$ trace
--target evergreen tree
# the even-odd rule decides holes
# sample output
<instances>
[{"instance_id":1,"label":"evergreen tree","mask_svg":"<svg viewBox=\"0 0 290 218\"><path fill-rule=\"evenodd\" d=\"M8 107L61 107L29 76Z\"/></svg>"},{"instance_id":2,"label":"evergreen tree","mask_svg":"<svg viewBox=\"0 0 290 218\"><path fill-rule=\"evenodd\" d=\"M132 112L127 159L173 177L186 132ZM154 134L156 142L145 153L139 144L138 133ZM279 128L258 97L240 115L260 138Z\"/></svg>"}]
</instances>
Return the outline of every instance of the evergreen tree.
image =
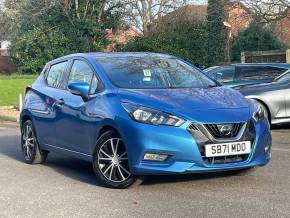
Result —
<instances>
[{"instance_id":1,"label":"evergreen tree","mask_svg":"<svg viewBox=\"0 0 290 218\"><path fill-rule=\"evenodd\" d=\"M208 15L207 20L208 24L208 64L211 65L215 65L219 63L225 62L227 59L226 51L228 32L227 28L224 24L224 22L228 20L228 9L230 1L228 0L208 0Z\"/></svg>"},{"instance_id":2,"label":"evergreen tree","mask_svg":"<svg viewBox=\"0 0 290 218\"><path fill-rule=\"evenodd\" d=\"M260 25L255 23L252 23L249 27L239 34L239 35L233 42L231 50L231 55L232 61L240 61L241 53L247 51L258 51L277 50L284 49L285 45L270 31L266 29Z\"/></svg>"},{"instance_id":3,"label":"evergreen tree","mask_svg":"<svg viewBox=\"0 0 290 218\"><path fill-rule=\"evenodd\" d=\"M17 66L19 71L25 73L33 73L40 72L46 62L55 58L72 53L98 51L102 50L108 43L106 39L106 29L111 28L113 29L121 25L121 13L119 9L120 5L104 0L45 0L7 0L5 4L6 8L0 15L0 33L4 32L8 37L11 42L10 53L12 59Z\"/></svg>"}]
</instances>

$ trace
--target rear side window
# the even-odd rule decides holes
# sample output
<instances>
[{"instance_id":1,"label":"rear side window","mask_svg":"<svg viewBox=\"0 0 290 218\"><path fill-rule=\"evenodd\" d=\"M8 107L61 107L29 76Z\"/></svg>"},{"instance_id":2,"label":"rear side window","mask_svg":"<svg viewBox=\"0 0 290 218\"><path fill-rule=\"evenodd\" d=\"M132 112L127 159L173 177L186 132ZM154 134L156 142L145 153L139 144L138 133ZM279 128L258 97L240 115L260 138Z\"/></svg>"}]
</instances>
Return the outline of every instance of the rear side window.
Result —
<instances>
[{"instance_id":1,"label":"rear side window","mask_svg":"<svg viewBox=\"0 0 290 218\"><path fill-rule=\"evenodd\" d=\"M56 64L55 64L51 66L47 75L46 81L49 86L55 88L61 89L65 89L66 85L65 82L66 78L65 71L67 63L67 61L63 62L60 63Z\"/></svg>"},{"instance_id":2,"label":"rear side window","mask_svg":"<svg viewBox=\"0 0 290 218\"><path fill-rule=\"evenodd\" d=\"M238 67L237 70L237 75L236 80L254 80L269 79L273 79L281 74L286 71L285 69L281 68L272 67L266 66L265 67L261 66L248 66L244 67Z\"/></svg>"}]
</instances>

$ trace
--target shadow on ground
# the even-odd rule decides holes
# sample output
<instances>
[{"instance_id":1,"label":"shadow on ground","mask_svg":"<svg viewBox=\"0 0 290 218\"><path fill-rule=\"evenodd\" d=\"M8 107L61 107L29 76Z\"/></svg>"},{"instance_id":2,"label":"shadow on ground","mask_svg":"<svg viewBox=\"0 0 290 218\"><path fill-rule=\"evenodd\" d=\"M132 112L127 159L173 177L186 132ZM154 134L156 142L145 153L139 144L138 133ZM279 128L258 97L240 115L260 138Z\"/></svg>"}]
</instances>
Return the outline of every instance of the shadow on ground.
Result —
<instances>
[{"instance_id":1,"label":"shadow on ground","mask_svg":"<svg viewBox=\"0 0 290 218\"><path fill-rule=\"evenodd\" d=\"M290 129L290 124L285 124L287 125L273 125L271 126L271 130L275 130L273 131L278 130L285 130Z\"/></svg>"},{"instance_id":2,"label":"shadow on ground","mask_svg":"<svg viewBox=\"0 0 290 218\"><path fill-rule=\"evenodd\" d=\"M48 167L63 175L68 177L74 180L92 185L100 185L96 179L93 171L91 163L74 158L53 154L49 154L46 162L42 167ZM175 183L188 181L201 180L206 180L224 176L226 176L222 173L211 173L209 174L194 174L174 175L152 176L146 176L142 185L150 185L166 183ZM15 136L2 136L0 139L1 146L0 147L0 153L14 160L24 163L18 138Z\"/></svg>"}]
</instances>

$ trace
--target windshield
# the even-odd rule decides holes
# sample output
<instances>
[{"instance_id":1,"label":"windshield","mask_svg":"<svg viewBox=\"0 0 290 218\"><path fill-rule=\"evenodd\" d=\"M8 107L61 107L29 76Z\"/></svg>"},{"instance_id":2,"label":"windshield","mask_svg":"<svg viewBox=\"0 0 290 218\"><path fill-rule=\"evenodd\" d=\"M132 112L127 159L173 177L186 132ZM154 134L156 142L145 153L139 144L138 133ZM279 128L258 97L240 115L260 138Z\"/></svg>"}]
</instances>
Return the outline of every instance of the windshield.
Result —
<instances>
[{"instance_id":1,"label":"windshield","mask_svg":"<svg viewBox=\"0 0 290 218\"><path fill-rule=\"evenodd\" d=\"M193 67L175 58L146 57L134 57L119 57L97 58L97 60L112 83L118 87L132 89L153 89L176 88L205 88L217 86L215 82L204 75Z\"/></svg>"}]
</instances>

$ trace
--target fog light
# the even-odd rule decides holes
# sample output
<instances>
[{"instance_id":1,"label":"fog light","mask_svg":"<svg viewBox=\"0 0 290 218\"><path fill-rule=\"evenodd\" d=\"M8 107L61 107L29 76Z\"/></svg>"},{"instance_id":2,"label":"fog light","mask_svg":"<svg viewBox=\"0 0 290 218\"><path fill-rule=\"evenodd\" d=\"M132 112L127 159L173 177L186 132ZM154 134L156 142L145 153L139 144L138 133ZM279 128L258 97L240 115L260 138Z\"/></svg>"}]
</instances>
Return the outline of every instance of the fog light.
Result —
<instances>
[{"instance_id":1,"label":"fog light","mask_svg":"<svg viewBox=\"0 0 290 218\"><path fill-rule=\"evenodd\" d=\"M151 161L161 161L159 162L165 161L168 157L168 155L164 154L158 154L150 153L146 153L144 156L144 160Z\"/></svg>"},{"instance_id":2,"label":"fog light","mask_svg":"<svg viewBox=\"0 0 290 218\"><path fill-rule=\"evenodd\" d=\"M270 151L271 146L270 145L266 145L264 149L265 151L265 153L269 153Z\"/></svg>"}]
</instances>

